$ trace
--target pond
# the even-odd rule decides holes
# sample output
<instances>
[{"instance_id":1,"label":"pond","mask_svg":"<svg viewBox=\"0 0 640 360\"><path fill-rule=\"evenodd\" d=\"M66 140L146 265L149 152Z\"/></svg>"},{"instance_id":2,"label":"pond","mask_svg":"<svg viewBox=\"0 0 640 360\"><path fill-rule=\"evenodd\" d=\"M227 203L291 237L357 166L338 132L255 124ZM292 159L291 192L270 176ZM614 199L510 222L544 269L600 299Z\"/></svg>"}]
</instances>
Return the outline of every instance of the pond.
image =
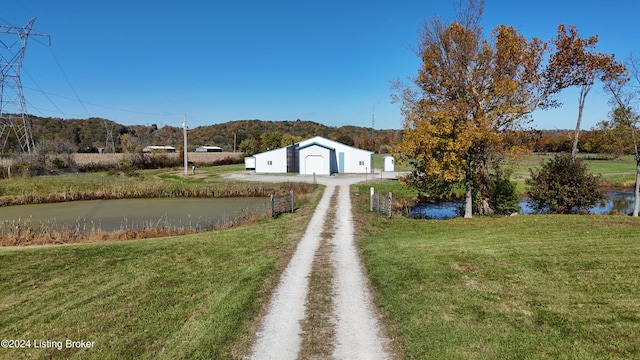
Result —
<instances>
[{"instance_id":1,"label":"pond","mask_svg":"<svg viewBox=\"0 0 640 360\"><path fill-rule=\"evenodd\" d=\"M437 203L419 203L412 207L410 214L413 216L431 219L447 219L462 216L464 209L464 203L461 201L444 201ZM614 210L621 213L632 214L634 203L634 193L631 191L620 191L610 190L605 192L606 198L588 211L594 214L607 214ZM525 199L520 200L520 214L530 214L534 212Z\"/></svg>"},{"instance_id":2,"label":"pond","mask_svg":"<svg viewBox=\"0 0 640 360\"><path fill-rule=\"evenodd\" d=\"M263 213L269 207L269 197L259 198L177 198L102 200L79 201L71 202L0 207L0 220L6 223L19 219L23 221L30 219L31 223L35 225L50 223L56 224L56 228L77 228L84 232L99 230L109 232L123 229L139 229L153 227L163 227L192 228L198 230L208 227L220 225L235 219L244 213L251 212Z\"/></svg>"}]
</instances>

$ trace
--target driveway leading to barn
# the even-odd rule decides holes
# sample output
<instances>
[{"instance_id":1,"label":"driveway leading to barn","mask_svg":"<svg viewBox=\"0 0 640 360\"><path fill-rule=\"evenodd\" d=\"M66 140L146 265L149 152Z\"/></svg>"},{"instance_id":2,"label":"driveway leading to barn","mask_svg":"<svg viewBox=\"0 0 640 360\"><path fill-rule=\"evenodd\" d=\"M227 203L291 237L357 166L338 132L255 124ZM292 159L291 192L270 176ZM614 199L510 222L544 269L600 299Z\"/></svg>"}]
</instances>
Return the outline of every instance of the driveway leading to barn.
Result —
<instances>
[{"instance_id":1,"label":"driveway leading to barn","mask_svg":"<svg viewBox=\"0 0 640 360\"><path fill-rule=\"evenodd\" d=\"M279 181L296 181L311 182L315 181L326 186L324 193L294 254L283 274L270 302L267 314L262 320L262 324L252 351L251 359L297 359L302 341L302 332L301 323L305 318L305 304L309 287L309 279L315 254L321 241L321 236L330 206L330 198L338 190L335 223L330 225L334 229L332 259L335 269L333 281L334 294L332 318L335 324L335 339L333 357L337 359L385 359L390 358L386 350L388 341L382 334L368 288L366 278L355 243L349 186L372 177L363 175L314 176L287 176L259 175L251 173L237 173L229 176L236 179L270 182Z\"/></svg>"}]
</instances>

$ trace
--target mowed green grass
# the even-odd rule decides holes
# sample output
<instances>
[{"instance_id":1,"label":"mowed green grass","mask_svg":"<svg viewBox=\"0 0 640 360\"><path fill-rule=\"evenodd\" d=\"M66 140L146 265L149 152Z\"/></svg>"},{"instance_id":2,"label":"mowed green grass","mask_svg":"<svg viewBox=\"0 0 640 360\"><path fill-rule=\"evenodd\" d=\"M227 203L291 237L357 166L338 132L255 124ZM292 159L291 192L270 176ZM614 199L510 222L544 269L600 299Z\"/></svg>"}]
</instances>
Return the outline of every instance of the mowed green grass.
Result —
<instances>
[{"instance_id":1,"label":"mowed green grass","mask_svg":"<svg viewBox=\"0 0 640 360\"><path fill-rule=\"evenodd\" d=\"M640 223L637 218L618 216L531 215L510 217L477 217L473 219L431 220L416 220L400 217L388 218L368 213L365 196L354 195L358 230L358 243L387 329L406 359L593 359L640 358Z\"/></svg>"},{"instance_id":2,"label":"mowed green grass","mask_svg":"<svg viewBox=\"0 0 640 360\"><path fill-rule=\"evenodd\" d=\"M211 359L238 358L246 352L255 329L251 328L306 226L317 199L296 212L242 227L185 236L136 241L67 246L0 249L0 339L94 341L93 349L0 349L0 359L36 358L163 359Z\"/></svg>"},{"instance_id":3,"label":"mowed green grass","mask_svg":"<svg viewBox=\"0 0 640 360\"><path fill-rule=\"evenodd\" d=\"M618 159L607 159L603 156L590 154L581 154L589 171L596 175L600 176L601 181L607 182L612 185L626 187L633 187L635 182L636 166L634 156L624 156ZM512 180L519 184L518 190L525 190L524 180L530 178L530 173L529 169L536 169L540 168L543 162L551 158L554 154L531 154L526 156L518 163L514 165Z\"/></svg>"}]
</instances>

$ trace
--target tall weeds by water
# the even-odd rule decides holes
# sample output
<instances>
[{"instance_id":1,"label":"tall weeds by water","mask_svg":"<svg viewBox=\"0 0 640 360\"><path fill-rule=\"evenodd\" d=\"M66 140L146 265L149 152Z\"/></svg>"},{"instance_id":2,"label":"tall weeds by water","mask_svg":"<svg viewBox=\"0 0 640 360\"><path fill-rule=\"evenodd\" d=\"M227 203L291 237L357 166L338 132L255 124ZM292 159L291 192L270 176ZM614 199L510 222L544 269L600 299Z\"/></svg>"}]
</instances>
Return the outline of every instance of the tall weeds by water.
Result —
<instances>
[{"instance_id":1,"label":"tall weeds by water","mask_svg":"<svg viewBox=\"0 0 640 360\"><path fill-rule=\"evenodd\" d=\"M96 189L87 189L83 187L70 185L53 194L40 194L35 192L19 195L9 195L0 197L0 206L51 203L71 201L88 200L133 199L146 198L198 197L202 198L225 197L253 197L268 196L272 194L283 194L292 189L297 193L306 193L313 185L305 183L290 183L276 184L225 182L212 184L204 183L151 182L146 181L142 182L118 183Z\"/></svg>"}]
</instances>

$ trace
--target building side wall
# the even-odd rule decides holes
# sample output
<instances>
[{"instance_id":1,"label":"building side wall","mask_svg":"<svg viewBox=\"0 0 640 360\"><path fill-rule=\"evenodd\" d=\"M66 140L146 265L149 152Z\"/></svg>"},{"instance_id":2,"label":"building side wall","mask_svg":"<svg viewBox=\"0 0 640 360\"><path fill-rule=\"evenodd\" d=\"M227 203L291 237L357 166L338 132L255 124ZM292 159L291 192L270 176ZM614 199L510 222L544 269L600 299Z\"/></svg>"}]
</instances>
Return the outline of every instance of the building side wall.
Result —
<instances>
[{"instance_id":1,"label":"building side wall","mask_svg":"<svg viewBox=\"0 0 640 360\"><path fill-rule=\"evenodd\" d=\"M286 154L286 148L282 148L254 155L255 161L255 173L287 173Z\"/></svg>"},{"instance_id":2,"label":"building side wall","mask_svg":"<svg viewBox=\"0 0 640 360\"><path fill-rule=\"evenodd\" d=\"M336 152L344 151L345 155L344 166L344 173L363 173L372 171L372 154L367 151L353 148L349 147L345 147L342 149L336 149Z\"/></svg>"}]
</instances>

